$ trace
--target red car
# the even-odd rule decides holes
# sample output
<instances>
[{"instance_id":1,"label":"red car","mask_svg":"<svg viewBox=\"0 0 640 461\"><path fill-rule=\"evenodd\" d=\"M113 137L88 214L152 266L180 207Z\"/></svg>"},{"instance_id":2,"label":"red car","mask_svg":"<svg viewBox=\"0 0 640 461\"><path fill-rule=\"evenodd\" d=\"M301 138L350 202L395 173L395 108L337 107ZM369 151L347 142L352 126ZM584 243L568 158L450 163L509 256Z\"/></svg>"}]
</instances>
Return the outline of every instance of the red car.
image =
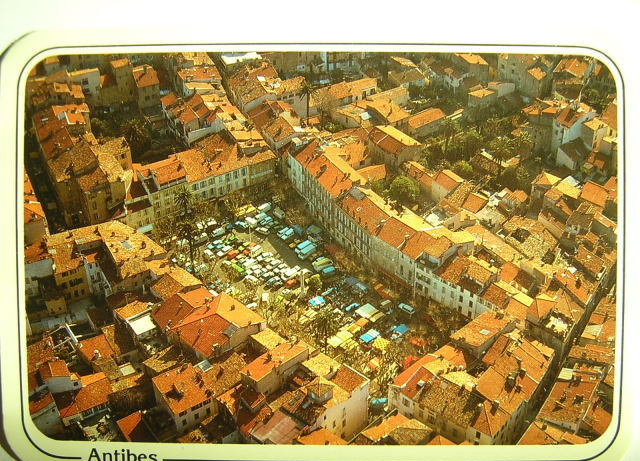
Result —
<instances>
[{"instance_id":1,"label":"red car","mask_svg":"<svg viewBox=\"0 0 640 461\"><path fill-rule=\"evenodd\" d=\"M238 250L232 250L228 252L226 257L227 257L228 260L232 260L233 259L239 254Z\"/></svg>"},{"instance_id":2,"label":"red car","mask_svg":"<svg viewBox=\"0 0 640 461\"><path fill-rule=\"evenodd\" d=\"M288 279L284 284L284 287L290 289L291 289L299 285L299 283L300 283L298 278L290 278L292 279Z\"/></svg>"}]
</instances>

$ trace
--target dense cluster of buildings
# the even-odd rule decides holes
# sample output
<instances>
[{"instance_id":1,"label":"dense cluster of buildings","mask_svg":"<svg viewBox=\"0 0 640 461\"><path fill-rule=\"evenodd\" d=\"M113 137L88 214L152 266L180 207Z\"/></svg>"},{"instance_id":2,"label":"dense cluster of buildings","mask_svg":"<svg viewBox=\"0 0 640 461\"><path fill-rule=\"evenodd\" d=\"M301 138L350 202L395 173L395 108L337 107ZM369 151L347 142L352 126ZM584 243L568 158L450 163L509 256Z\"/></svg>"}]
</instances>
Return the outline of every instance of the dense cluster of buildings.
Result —
<instances>
[{"instance_id":1,"label":"dense cluster of buildings","mask_svg":"<svg viewBox=\"0 0 640 461\"><path fill-rule=\"evenodd\" d=\"M162 55L94 55L50 57L34 69L27 84L27 108L38 151L28 155L42 166L41 176L51 185L52 203L40 204L26 170L24 177L24 241L26 302L29 325L29 409L36 427L54 438L66 432L95 441L110 433L113 440L234 442L300 444L520 444L583 443L602 435L612 417L615 362L617 235L617 109L613 79L607 69L592 58L499 54L444 53L415 56L366 53L182 53ZM199 201L211 200L270 180L277 174L283 174L305 202L308 213L338 245L419 306L431 300L468 318L468 324L451 334L449 343L406 364L389 385L387 413L373 420L370 416L370 378L299 340L284 337L268 327L265 319L227 294L213 295L196 277L169 262L167 251L146 235L157 220L177 212L175 193L188 186ZM533 142L532 151L509 160L520 164L538 152L552 162L532 181L531 190L491 190L487 184L465 179L449 169L430 170L419 163L425 138L441 134L446 119L475 120L489 107L516 108L517 132L528 132ZM92 132L92 114L122 108L139 111L154 132L174 137L184 148L150 164L135 163L126 137L98 138ZM372 185L401 174L412 180L431 207L421 215L375 192ZM426 86L467 98L465 109L447 114L437 106L411 113L408 90ZM312 90L302 74L338 71L350 78ZM580 99L587 82L611 97L600 112ZM485 149L474 156L479 170L505 167ZM50 234L45 211L58 214L67 230ZM327 119L343 129L332 132L324 130ZM385 60L385 74L375 59Z\"/></svg>"}]
</instances>

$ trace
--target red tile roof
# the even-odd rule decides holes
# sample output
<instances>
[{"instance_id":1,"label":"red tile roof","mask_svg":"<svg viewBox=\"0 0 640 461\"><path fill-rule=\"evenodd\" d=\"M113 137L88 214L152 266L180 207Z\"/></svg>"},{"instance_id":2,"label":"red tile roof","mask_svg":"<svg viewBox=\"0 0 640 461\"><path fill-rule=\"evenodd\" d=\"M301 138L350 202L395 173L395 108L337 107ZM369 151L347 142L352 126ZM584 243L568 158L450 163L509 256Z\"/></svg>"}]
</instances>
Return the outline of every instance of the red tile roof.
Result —
<instances>
[{"instance_id":1,"label":"red tile roof","mask_svg":"<svg viewBox=\"0 0 640 461\"><path fill-rule=\"evenodd\" d=\"M320 428L306 435L302 435L297 438L296 442L303 445L347 445L348 443L343 439L323 428Z\"/></svg>"},{"instance_id":2,"label":"red tile roof","mask_svg":"<svg viewBox=\"0 0 640 461\"><path fill-rule=\"evenodd\" d=\"M591 181L587 181L584 185L579 197L583 200L587 201L595 205L600 207L604 207L609 195L607 189Z\"/></svg>"},{"instance_id":3,"label":"red tile roof","mask_svg":"<svg viewBox=\"0 0 640 461\"><path fill-rule=\"evenodd\" d=\"M309 348L303 343L295 344L283 343L257 358L242 369L241 373L251 377L254 381L259 381L273 370L282 365L300 356L306 355L305 352Z\"/></svg>"},{"instance_id":4,"label":"red tile roof","mask_svg":"<svg viewBox=\"0 0 640 461\"><path fill-rule=\"evenodd\" d=\"M133 74L136 85L139 88L143 88L145 87L159 85L157 73L154 68L148 65L143 65L133 69Z\"/></svg>"},{"instance_id":5,"label":"red tile roof","mask_svg":"<svg viewBox=\"0 0 640 461\"><path fill-rule=\"evenodd\" d=\"M116 421L117 424L126 441L131 442L155 442L157 441L145 423L144 423L141 411L137 411L129 415Z\"/></svg>"},{"instance_id":6,"label":"red tile roof","mask_svg":"<svg viewBox=\"0 0 640 461\"><path fill-rule=\"evenodd\" d=\"M186 364L178 368L175 368L151 379L154 386L161 395L163 401L175 416L182 412L190 409L194 406L202 403L213 398L213 392L214 382L209 376L198 368L190 364Z\"/></svg>"},{"instance_id":7,"label":"red tile roof","mask_svg":"<svg viewBox=\"0 0 640 461\"><path fill-rule=\"evenodd\" d=\"M81 377L81 389L77 391L71 391L53 395L61 417L62 418L67 418L107 403L109 394L113 391L111 385L105 374L101 372Z\"/></svg>"}]
</instances>

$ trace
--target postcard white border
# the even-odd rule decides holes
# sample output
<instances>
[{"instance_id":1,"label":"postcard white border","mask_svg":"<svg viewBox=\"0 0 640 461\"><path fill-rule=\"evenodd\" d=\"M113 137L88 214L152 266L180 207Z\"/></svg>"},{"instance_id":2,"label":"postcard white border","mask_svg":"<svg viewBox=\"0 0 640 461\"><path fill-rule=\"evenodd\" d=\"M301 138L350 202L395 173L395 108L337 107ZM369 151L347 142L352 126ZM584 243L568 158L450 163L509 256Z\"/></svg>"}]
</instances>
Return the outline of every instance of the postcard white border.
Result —
<instances>
[{"instance_id":1,"label":"postcard white border","mask_svg":"<svg viewBox=\"0 0 640 461\"><path fill-rule=\"evenodd\" d=\"M331 453L322 453L316 447L296 446L161 444L108 443L59 441L48 438L38 431L30 420L26 395L26 372L24 368L18 373L16 362L6 360L7 350L19 351L26 360L25 329L26 315L21 319L13 306L23 301L23 285L22 230L18 227L11 240L17 245L13 249L2 246L0 254L6 265L17 263L15 272L7 270L4 282L12 288L8 293L0 343L4 353L1 365L4 424L6 436L11 446L24 459L87 459L92 448L107 451L124 448L141 453L157 453L163 460L237 460L286 459L307 460L326 459L357 460L368 459L381 461L391 459L421 460L426 457L447 460L469 459L486 460L591 459L599 454L604 459L619 458L628 445L630 434L623 430L615 436L617 426L628 421L626 409L620 407L620 399L616 398L612 423L604 436L589 444L578 446L544 446L526 447L518 446L390 447L385 446L365 447L359 446L331 447ZM217 43L194 45L203 42L201 36L186 34L182 30L179 36L159 30L97 30L83 32L38 32L22 37L7 51L1 63L0 92L3 114L8 114L2 131L13 136L4 135L0 141L5 154L2 158L3 171L14 171L12 180L3 182L5 196L12 197L17 191L16 218L21 213L22 159L16 164L12 153L22 151L24 102L24 82L31 67L46 57L53 55L81 53L84 46L89 53L103 53L118 48L118 52L160 52L190 50L214 51L235 50L336 50L415 51L419 52L460 51L562 54L578 54L596 57L610 68L618 86L619 120L624 120L625 96L622 78L616 65L603 53L592 48L524 45L402 44L320 44ZM624 237L624 195L625 135L623 123L619 123L619 136L622 140L618 181L620 185L618 234ZM630 353L622 349L623 320L617 323L615 395L620 396L622 356ZM618 301L623 301L624 238L620 238L618 249ZM22 426L22 414L26 415L25 422L26 432L14 429ZM25 393L22 399L17 398L21 383ZM624 377L624 388L633 386ZM15 91L17 83L21 86L17 98ZM10 328L19 321L20 329ZM42 451L57 456L48 458ZM619 313L624 312L619 305Z\"/></svg>"}]
</instances>

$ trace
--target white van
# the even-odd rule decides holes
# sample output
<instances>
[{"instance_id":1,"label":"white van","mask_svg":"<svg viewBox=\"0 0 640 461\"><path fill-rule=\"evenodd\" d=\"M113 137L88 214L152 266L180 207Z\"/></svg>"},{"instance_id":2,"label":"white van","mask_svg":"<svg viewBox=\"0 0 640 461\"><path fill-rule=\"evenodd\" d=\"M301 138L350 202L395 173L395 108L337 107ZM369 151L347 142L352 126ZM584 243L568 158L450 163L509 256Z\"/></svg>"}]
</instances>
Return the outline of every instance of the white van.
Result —
<instances>
[{"instance_id":1,"label":"white van","mask_svg":"<svg viewBox=\"0 0 640 461\"><path fill-rule=\"evenodd\" d=\"M258 223L258 221L253 218L249 217L248 216L245 220L246 224L251 228L254 229L257 227Z\"/></svg>"},{"instance_id":2,"label":"white van","mask_svg":"<svg viewBox=\"0 0 640 461\"><path fill-rule=\"evenodd\" d=\"M269 201L258 206L257 209L259 212L266 213L270 211L272 207L271 203Z\"/></svg>"},{"instance_id":3,"label":"white van","mask_svg":"<svg viewBox=\"0 0 640 461\"><path fill-rule=\"evenodd\" d=\"M281 220L284 219L285 215L284 211L278 207L276 206L273 211L273 215L277 218Z\"/></svg>"},{"instance_id":4,"label":"white van","mask_svg":"<svg viewBox=\"0 0 640 461\"><path fill-rule=\"evenodd\" d=\"M224 228L220 227L218 228L217 228L213 231L212 232L211 237L215 239L216 238L221 236L225 234L225 232Z\"/></svg>"}]
</instances>

